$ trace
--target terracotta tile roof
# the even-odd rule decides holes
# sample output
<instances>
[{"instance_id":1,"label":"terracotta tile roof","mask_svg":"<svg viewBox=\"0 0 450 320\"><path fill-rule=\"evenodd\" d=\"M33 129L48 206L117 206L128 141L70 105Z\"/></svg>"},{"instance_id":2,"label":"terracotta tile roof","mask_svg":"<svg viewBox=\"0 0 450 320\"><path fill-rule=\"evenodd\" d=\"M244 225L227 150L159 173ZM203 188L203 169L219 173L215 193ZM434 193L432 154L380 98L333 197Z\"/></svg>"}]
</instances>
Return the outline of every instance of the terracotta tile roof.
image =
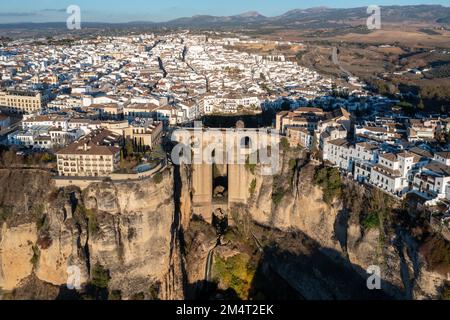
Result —
<instances>
[{"instance_id":1,"label":"terracotta tile roof","mask_svg":"<svg viewBox=\"0 0 450 320\"><path fill-rule=\"evenodd\" d=\"M120 147L113 144L120 138L120 136L108 130L104 130L88 135L57 152L57 155L114 155L120 152Z\"/></svg>"},{"instance_id":2,"label":"terracotta tile roof","mask_svg":"<svg viewBox=\"0 0 450 320\"><path fill-rule=\"evenodd\" d=\"M436 155L440 155L438 156L442 157L446 159L450 159L450 151L444 151L442 152L436 152Z\"/></svg>"},{"instance_id":3,"label":"terracotta tile roof","mask_svg":"<svg viewBox=\"0 0 450 320\"><path fill-rule=\"evenodd\" d=\"M359 142L361 143L357 143L356 145L361 147L365 149L366 150L374 150L379 149L379 147L373 144L371 144L367 142Z\"/></svg>"},{"instance_id":4,"label":"terracotta tile roof","mask_svg":"<svg viewBox=\"0 0 450 320\"><path fill-rule=\"evenodd\" d=\"M434 172L440 175L441 176L450 176L450 166L447 166L441 163L436 161L432 161L424 167L426 169Z\"/></svg>"},{"instance_id":5,"label":"terracotta tile roof","mask_svg":"<svg viewBox=\"0 0 450 320\"><path fill-rule=\"evenodd\" d=\"M386 154L381 154L380 157L393 162L397 160L397 158L395 154L391 153L384 153Z\"/></svg>"},{"instance_id":6,"label":"terracotta tile roof","mask_svg":"<svg viewBox=\"0 0 450 320\"><path fill-rule=\"evenodd\" d=\"M378 172L384 175L388 176L392 178L397 178L402 176L398 170L393 170L384 166L377 164L372 167Z\"/></svg>"},{"instance_id":7,"label":"terracotta tile roof","mask_svg":"<svg viewBox=\"0 0 450 320\"><path fill-rule=\"evenodd\" d=\"M337 146L343 146L348 144L348 141L345 139L338 139L330 141L329 142L329 143Z\"/></svg>"}]
</instances>

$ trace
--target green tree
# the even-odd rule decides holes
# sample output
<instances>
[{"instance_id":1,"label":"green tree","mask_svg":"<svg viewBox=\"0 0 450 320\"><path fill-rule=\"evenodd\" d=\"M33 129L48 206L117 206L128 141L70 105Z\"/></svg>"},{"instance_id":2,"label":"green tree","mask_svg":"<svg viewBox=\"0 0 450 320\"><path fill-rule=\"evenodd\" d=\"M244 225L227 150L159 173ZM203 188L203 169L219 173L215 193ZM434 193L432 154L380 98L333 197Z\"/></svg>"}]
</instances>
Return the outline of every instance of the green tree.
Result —
<instances>
[{"instance_id":1,"label":"green tree","mask_svg":"<svg viewBox=\"0 0 450 320\"><path fill-rule=\"evenodd\" d=\"M334 168L327 167L323 167L316 170L313 180L313 183L321 187L323 191L323 200L329 205L331 205L335 199L341 196L342 192L342 184L340 174L338 169L333 167Z\"/></svg>"},{"instance_id":2,"label":"green tree","mask_svg":"<svg viewBox=\"0 0 450 320\"><path fill-rule=\"evenodd\" d=\"M93 268L92 270L91 279L91 284L96 287L102 289L104 289L108 287L109 282L111 278L110 275L109 270L105 269L103 266L98 263L96 263Z\"/></svg>"},{"instance_id":3,"label":"green tree","mask_svg":"<svg viewBox=\"0 0 450 320\"><path fill-rule=\"evenodd\" d=\"M120 168L123 169L125 168L125 161L124 152L122 149L120 152Z\"/></svg>"},{"instance_id":4,"label":"green tree","mask_svg":"<svg viewBox=\"0 0 450 320\"><path fill-rule=\"evenodd\" d=\"M125 144L125 157L128 157L132 155L134 151L134 147L133 142L132 140L127 140Z\"/></svg>"}]
</instances>

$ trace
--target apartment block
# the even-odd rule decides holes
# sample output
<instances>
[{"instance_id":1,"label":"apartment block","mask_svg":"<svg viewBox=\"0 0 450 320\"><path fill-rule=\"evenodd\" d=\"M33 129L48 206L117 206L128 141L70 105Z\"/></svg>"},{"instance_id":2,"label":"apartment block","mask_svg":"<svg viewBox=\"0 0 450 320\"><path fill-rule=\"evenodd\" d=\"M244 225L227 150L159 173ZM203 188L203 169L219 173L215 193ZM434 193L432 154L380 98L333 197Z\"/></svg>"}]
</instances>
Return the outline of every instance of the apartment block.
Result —
<instances>
[{"instance_id":1,"label":"apartment block","mask_svg":"<svg viewBox=\"0 0 450 320\"><path fill-rule=\"evenodd\" d=\"M47 101L46 97L39 92L35 91L25 91L12 90L8 91L4 91L0 92L0 106L6 109L7 111L20 114L32 113L41 110L43 106L45 106Z\"/></svg>"},{"instance_id":2,"label":"apartment block","mask_svg":"<svg viewBox=\"0 0 450 320\"><path fill-rule=\"evenodd\" d=\"M107 176L115 171L119 168L120 160L120 149L119 145L121 136L108 130L101 130L84 137L56 153L57 157L58 171L60 176L98 177Z\"/></svg>"},{"instance_id":3,"label":"apartment block","mask_svg":"<svg viewBox=\"0 0 450 320\"><path fill-rule=\"evenodd\" d=\"M306 128L298 127L288 127L287 130L286 136L288 140L290 145L294 147L300 146L305 148L310 149L313 143L314 136Z\"/></svg>"},{"instance_id":4,"label":"apartment block","mask_svg":"<svg viewBox=\"0 0 450 320\"><path fill-rule=\"evenodd\" d=\"M124 132L125 137L132 139L137 144L141 143L142 145L150 147L152 150L160 141L162 136L163 130L163 123L160 121L137 121L130 124L130 125Z\"/></svg>"}]
</instances>

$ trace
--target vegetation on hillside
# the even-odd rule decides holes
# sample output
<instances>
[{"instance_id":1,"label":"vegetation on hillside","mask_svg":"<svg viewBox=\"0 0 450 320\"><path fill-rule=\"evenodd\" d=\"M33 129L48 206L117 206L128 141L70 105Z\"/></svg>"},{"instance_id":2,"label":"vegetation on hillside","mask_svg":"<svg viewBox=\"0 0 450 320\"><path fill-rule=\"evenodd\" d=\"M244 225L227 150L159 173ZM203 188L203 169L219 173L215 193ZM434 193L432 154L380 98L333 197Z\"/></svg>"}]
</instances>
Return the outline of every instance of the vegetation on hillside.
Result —
<instances>
[{"instance_id":1,"label":"vegetation on hillside","mask_svg":"<svg viewBox=\"0 0 450 320\"><path fill-rule=\"evenodd\" d=\"M109 281L111 278L108 270L98 263L96 263L92 269L91 280L91 284L96 287L99 288L107 288L108 286Z\"/></svg>"},{"instance_id":2,"label":"vegetation on hillside","mask_svg":"<svg viewBox=\"0 0 450 320\"><path fill-rule=\"evenodd\" d=\"M0 223L6 222L9 217L10 217L12 213L12 209L9 207L0 207Z\"/></svg>"},{"instance_id":3,"label":"vegetation on hillside","mask_svg":"<svg viewBox=\"0 0 450 320\"><path fill-rule=\"evenodd\" d=\"M249 189L249 194L252 195L255 193L256 187L256 178L255 178L251 181Z\"/></svg>"},{"instance_id":4,"label":"vegetation on hillside","mask_svg":"<svg viewBox=\"0 0 450 320\"><path fill-rule=\"evenodd\" d=\"M362 225L366 230L379 228L380 226L380 219L378 213L379 212L370 212L363 217L362 221Z\"/></svg>"},{"instance_id":5,"label":"vegetation on hillside","mask_svg":"<svg viewBox=\"0 0 450 320\"><path fill-rule=\"evenodd\" d=\"M441 298L443 300L450 300L450 283L446 283L446 284L443 289L442 291Z\"/></svg>"},{"instance_id":6,"label":"vegetation on hillside","mask_svg":"<svg viewBox=\"0 0 450 320\"><path fill-rule=\"evenodd\" d=\"M51 168L56 164L56 157L53 153L43 152L21 153L14 147L10 148L0 147L0 166L8 168L9 167L27 167L27 166Z\"/></svg>"},{"instance_id":7,"label":"vegetation on hillside","mask_svg":"<svg viewBox=\"0 0 450 320\"><path fill-rule=\"evenodd\" d=\"M298 159L296 158L290 158L287 164L287 172L276 175L273 177L272 196L272 201L276 207L279 203L280 204L285 195L292 192L293 183L295 176L296 171L297 173ZM290 149L285 149L288 150Z\"/></svg>"},{"instance_id":8,"label":"vegetation on hillside","mask_svg":"<svg viewBox=\"0 0 450 320\"><path fill-rule=\"evenodd\" d=\"M256 272L256 268L250 256L244 253L240 253L227 259L222 258L218 255L215 256L214 260L214 277L216 281L226 288L230 288L236 292L237 296L241 299L249 299L249 292L251 288L252 282Z\"/></svg>"},{"instance_id":9,"label":"vegetation on hillside","mask_svg":"<svg viewBox=\"0 0 450 320\"><path fill-rule=\"evenodd\" d=\"M113 291L110 295L108 288L109 282L111 279L110 272L99 263L98 262L91 268L91 273L90 280L86 287L84 292L82 295L82 299L87 300L105 300L109 299L114 300L121 300L121 292L117 291Z\"/></svg>"},{"instance_id":10,"label":"vegetation on hillside","mask_svg":"<svg viewBox=\"0 0 450 320\"><path fill-rule=\"evenodd\" d=\"M153 176L153 182L156 184L160 184L163 180L163 175L159 172L157 173Z\"/></svg>"},{"instance_id":11,"label":"vegetation on hillside","mask_svg":"<svg viewBox=\"0 0 450 320\"><path fill-rule=\"evenodd\" d=\"M342 191L342 183L339 171L337 168L329 167L322 167L317 169L314 175L313 182L316 185L321 187L323 191L323 201L331 206L335 199L340 198Z\"/></svg>"},{"instance_id":12,"label":"vegetation on hillside","mask_svg":"<svg viewBox=\"0 0 450 320\"><path fill-rule=\"evenodd\" d=\"M37 245L33 245L32 248L33 254L31 260L30 258L30 262L35 269L38 265L40 257L40 251L38 246Z\"/></svg>"}]
</instances>

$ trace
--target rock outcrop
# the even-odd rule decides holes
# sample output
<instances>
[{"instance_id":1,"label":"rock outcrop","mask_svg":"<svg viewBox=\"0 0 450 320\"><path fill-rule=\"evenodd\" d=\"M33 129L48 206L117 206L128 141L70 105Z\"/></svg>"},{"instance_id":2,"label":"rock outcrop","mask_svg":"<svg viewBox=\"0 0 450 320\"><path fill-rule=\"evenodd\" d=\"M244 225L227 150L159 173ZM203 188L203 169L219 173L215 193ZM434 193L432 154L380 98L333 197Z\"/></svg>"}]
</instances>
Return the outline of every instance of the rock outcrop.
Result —
<instances>
[{"instance_id":1,"label":"rock outcrop","mask_svg":"<svg viewBox=\"0 0 450 320\"><path fill-rule=\"evenodd\" d=\"M19 204L10 205L11 213L2 225L0 235L0 287L5 291L11 290L19 286L22 281L33 273L38 279L56 286L66 285L68 278L68 267L79 268L80 284L86 284L89 280L92 267L98 264L110 272L109 290L120 290L123 298L129 298L134 294L142 292L147 295L151 286L157 284L160 289L160 295L166 298L183 298L181 271L170 274L171 282L179 283L174 289L164 285L175 260L179 259L180 254L173 248L178 239L177 230L173 229L175 208L173 198L173 173L167 169L163 174L163 181L158 184L152 180L124 183L103 183L93 184L83 191L76 188L65 188L58 191L51 186L44 186L32 183L39 179L46 179L45 174L29 177L30 184L18 186L19 191L5 185L1 188L5 195L20 191L30 195L43 189L47 190L39 202L45 205L37 215ZM18 223L17 220L22 220L27 223Z\"/></svg>"},{"instance_id":2,"label":"rock outcrop","mask_svg":"<svg viewBox=\"0 0 450 320\"><path fill-rule=\"evenodd\" d=\"M0 287L6 290L11 290L18 286L21 280L31 275L33 271L33 265L31 261L34 255L33 248L33 244L37 241L36 226L33 224L24 224L16 227L8 228L5 223L0 230L0 245L1 249L0 270Z\"/></svg>"},{"instance_id":3,"label":"rock outcrop","mask_svg":"<svg viewBox=\"0 0 450 320\"><path fill-rule=\"evenodd\" d=\"M382 287L386 293L395 298L404 299L422 299L439 298L440 290L446 278L441 274L429 271L424 259L420 254L417 244L407 232L400 227L395 230L382 230L383 234L377 229L364 230L361 225L359 214L350 212L338 199L330 206L323 201L323 191L312 183L316 165L304 162L304 155L300 152L290 150L283 153L281 160L282 166L281 172L278 176L270 177L263 177L256 174L251 177L256 180L256 188L247 206L235 208L239 216L248 215L258 224L271 228L288 231L296 230L300 231L315 241L327 255L359 273L364 278L368 278L367 269L371 265L379 266L381 270ZM347 182L356 188L360 188L360 195L367 191L364 187L352 182ZM281 200L273 195L282 192ZM294 271L291 276L293 282L296 275Z\"/></svg>"}]
</instances>

